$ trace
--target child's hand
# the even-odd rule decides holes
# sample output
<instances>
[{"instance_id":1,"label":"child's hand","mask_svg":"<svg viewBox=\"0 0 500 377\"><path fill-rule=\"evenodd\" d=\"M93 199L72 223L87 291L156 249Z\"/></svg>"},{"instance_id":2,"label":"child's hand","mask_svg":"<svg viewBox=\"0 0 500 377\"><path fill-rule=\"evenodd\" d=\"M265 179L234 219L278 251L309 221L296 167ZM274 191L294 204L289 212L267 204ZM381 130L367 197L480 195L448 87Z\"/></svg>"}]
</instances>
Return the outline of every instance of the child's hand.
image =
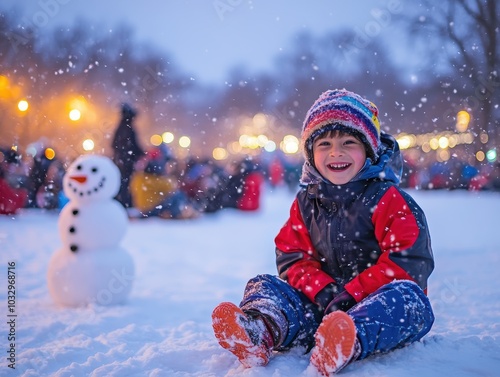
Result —
<instances>
[{"instance_id":1,"label":"child's hand","mask_svg":"<svg viewBox=\"0 0 500 377\"><path fill-rule=\"evenodd\" d=\"M337 289L334 284L329 284L323 288L315 297L315 303L317 304L320 311L324 311L325 309L331 302L335 296Z\"/></svg>"},{"instance_id":2,"label":"child's hand","mask_svg":"<svg viewBox=\"0 0 500 377\"><path fill-rule=\"evenodd\" d=\"M332 312L339 310L346 312L348 310L352 307L357 303L355 299L346 291L344 290L334 297L334 299L330 302L326 308L324 313L325 315Z\"/></svg>"}]
</instances>

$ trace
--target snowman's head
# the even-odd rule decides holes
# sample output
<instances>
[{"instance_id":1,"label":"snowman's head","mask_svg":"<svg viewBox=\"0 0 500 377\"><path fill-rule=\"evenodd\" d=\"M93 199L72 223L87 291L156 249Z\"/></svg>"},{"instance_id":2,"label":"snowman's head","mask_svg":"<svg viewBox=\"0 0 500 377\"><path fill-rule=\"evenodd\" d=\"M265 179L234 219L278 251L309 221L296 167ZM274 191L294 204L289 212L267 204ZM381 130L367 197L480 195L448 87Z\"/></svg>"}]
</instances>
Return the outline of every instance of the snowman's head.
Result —
<instances>
[{"instance_id":1,"label":"snowman's head","mask_svg":"<svg viewBox=\"0 0 500 377\"><path fill-rule=\"evenodd\" d=\"M99 155L83 155L76 159L69 167L64 177L63 182L64 193L71 200L88 202L89 201L107 199L111 199L118 193L120 185L120 172L116 165L107 157Z\"/></svg>"}]
</instances>

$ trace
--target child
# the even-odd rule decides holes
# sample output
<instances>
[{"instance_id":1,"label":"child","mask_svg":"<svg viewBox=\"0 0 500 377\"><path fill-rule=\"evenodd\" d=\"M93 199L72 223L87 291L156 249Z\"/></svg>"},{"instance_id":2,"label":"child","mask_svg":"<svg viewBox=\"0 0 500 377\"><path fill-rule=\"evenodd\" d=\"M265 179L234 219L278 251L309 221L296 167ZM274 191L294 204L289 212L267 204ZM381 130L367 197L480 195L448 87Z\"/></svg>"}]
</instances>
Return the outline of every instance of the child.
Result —
<instances>
[{"instance_id":1,"label":"child","mask_svg":"<svg viewBox=\"0 0 500 377\"><path fill-rule=\"evenodd\" d=\"M376 105L347 90L330 90L322 94L307 113L303 127L301 140L306 160L303 166L300 189L292 205L289 218L276 237L276 260L279 276L259 275L248 282L240 306L225 302L215 308L212 315L214 332L221 346L229 350L247 367L266 365L273 351L280 352L300 347L307 353L311 350L310 363L323 375L328 376L339 371L349 363L376 353L389 351L419 340L429 332L434 320L433 312L426 294L427 280L434 266L429 233L424 213L411 197L398 187L402 169L402 158L394 138L380 131Z\"/></svg>"}]
</instances>

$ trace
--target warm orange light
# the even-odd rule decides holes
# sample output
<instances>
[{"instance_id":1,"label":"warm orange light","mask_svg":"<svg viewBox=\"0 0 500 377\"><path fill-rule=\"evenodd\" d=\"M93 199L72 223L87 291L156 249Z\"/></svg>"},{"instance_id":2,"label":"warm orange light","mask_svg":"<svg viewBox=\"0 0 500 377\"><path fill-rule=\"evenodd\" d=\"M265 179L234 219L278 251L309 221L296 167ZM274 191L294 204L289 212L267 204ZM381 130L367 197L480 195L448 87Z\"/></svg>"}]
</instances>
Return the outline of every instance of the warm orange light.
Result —
<instances>
[{"instance_id":1,"label":"warm orange light","mask_svg":"<svg viewBox=\"0 0 500 377\"><path fill-rule=\"evenodd\" d=\"M150 143L154 146L160 146L163 141L162 136L157 134L155 134L150 137Z\"/></svg>"},{"instance_id":2,"label":"warm orange light","mask_svg":"<svg viewBox=\"0 0 500 377\"><path fill-rule=\"evenodd\" d=\"M8 98L11 96L11 92L9 80L6 76L0 75L0 98Z\"/></svg>"},{"instance_id":3,"label":"warm orange light","mask_svg":"<svg viewBox=\"0 0 500 377\"><path fill-rule=\"evenodd\" d=\"M74 121L78 121L81 117L81 112L77 109L73 109L69 112L69 116L70 120Z\"/></svg>"},{"instance_id":4,"label":"warm orange light","mask_svg":"<svg viewBox=\"0 0 500 377\"><path fill-rule=\"evenodd\" d=\"M223 160L227 158L228 157L228 153L227 150L221 147L216 147L215 149L214 147L212 154L214 159L217 160Z\"/></svg>"},{"instance_id":5,"label":"warm orange light","mask_svg":"<svg viewBox=\"0 0 500 377\"><path fill-rule=\"evenodd\" d=\"M18 109L22 112L24 112L28 110L29 104L26 100L20 100L18 103Z\"/></svg>"},{"instance_id":6,"label":"warm orange light","mask_svg":"<svg viewBox=\"0 0 500 377\"><path fill-rule=\"evenodd\" d=\"M466 132L469 125L470 119L470 115L467 111L463 110L457 113L457 119L456 128L458 132Z\"/></svg>"},{"instance_id":7,"label":"warm orange light","mask_svg":"<svg viewBox=\"0 0 500 377\"><path fill-rule=\"evenodd\" d=\"M46 158L49 160L53 160L54 159L56 154L53 148L47 148L44 153Z\"/></svg>"}]
</instances>

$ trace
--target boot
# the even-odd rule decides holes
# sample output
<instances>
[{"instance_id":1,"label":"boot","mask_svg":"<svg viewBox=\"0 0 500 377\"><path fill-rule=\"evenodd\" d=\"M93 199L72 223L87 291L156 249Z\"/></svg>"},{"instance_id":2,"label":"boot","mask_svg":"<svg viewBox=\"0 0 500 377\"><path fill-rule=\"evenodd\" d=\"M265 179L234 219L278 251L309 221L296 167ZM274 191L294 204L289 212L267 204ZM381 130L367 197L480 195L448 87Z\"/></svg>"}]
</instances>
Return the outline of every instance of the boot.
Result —
<instances>
[{"instance_id":1,"label":"boot","mask_svg":"<svg viewBox=\"0 0 500 377\"><path fill-rule=\"evenodd\" d=\"M342 311L335 311L324 317L315 335L315 346L311 353L311 364L324 376L330 376L337 373L360 355L360 346L356 336L356 329L353 321L349 315Z\"/></svg>"},{"instance_id":2,"label":"boot","mask_svg":"<svg viewBox=\"0 0 500 377\"><path fill-rule=\"evenodd\" d=\"M234 354L245 367L263 366L268 363L274 345L272 335L261 316L251 316L244 312L237 306L228 302L223 302L216 307L212 314L212 324L216 338L221 346Z\"/></svg>"}]
</instances>

